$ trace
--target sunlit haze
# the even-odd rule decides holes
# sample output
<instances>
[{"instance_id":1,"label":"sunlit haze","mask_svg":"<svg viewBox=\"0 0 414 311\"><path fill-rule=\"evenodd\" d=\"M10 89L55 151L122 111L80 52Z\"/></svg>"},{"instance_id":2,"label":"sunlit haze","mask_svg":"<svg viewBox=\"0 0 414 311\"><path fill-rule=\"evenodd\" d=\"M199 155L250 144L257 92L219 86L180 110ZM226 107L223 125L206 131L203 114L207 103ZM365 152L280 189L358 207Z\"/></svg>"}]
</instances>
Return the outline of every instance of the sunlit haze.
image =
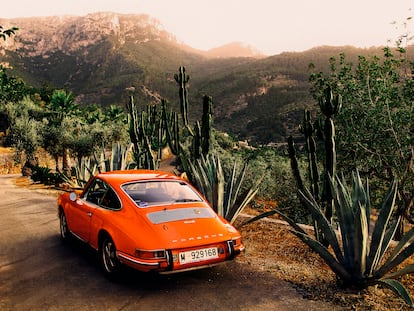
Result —
<instances>
[{"instance_id":1,"label":"sunlit haze","mask_svg":"<svg viewBox=\"0 0 414 311\"><path fill-rule=\"evenodd\" d=\"M407 18L413 16L414 2L410 0L389 1L357 0L340 1L334 0L290 0L286 1L266 0L210 0L206 1L188 0L76 0L67 1L58 0L22 0L2 2L0 17L7 18L64 15L84 15L95 12L108 12L138 14L148 14L159 20L165 29L175 35L178 41L199 49L206 50L233 42L242 42L253 46L266 55L272 55L287 51L302 51L316 46L327 45L351 45L362 47L389 45L393 46L397 37L405 32L414 33L414 21L408 24L408 29L403 26Z\"/></svg>"}]
</instances>

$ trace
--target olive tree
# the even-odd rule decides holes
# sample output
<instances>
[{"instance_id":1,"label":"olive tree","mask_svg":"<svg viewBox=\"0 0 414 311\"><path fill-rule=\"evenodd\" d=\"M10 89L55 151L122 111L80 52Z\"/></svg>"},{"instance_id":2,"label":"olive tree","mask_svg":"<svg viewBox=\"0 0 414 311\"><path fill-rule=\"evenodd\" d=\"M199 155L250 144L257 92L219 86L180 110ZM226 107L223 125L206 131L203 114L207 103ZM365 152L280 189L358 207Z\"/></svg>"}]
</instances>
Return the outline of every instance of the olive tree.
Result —
<instances>
[{"instance_id":1,"label":"olive tree","mask_svg":"<svg viewBox=\"0 0 414 311\"><path fill-rule=\"evenodd\" d=\"M377 189L381 190L391 179L398 179L400 184L398 205L400 210L410 221L414 222L408 215L413 206L414 196L414 168L413 164L414 148L414 76L414 62L409 60L406 48L399 46L394 51L389 47L384 47L382 56L375 55L370 57L360 56L357 64L348 63L344 54L340 55L339 60L333 57L329 60L331 71L327 73L315 73L311 75L312 92L316 99L328 85L337 93L342 95L343 105L341 113L336 117L337 131L338 168L344 172L351 171L356 167L361 173L366 175L372 180L377 182Z\"/></svg>"},{"instance_id":2,"label":"olive tree","mask_svg":"<svg viewBox=\"0 0 414 311\"><path fill-rule=\"evenodd\" d=\"M27 161L32 161L35 157L35 151L41 144L42 139L41 134L45 123L32 117L33 115L39 113L39 109L28 97L16 103L12 102L8 102L3 106L4 110L3 110L7 117L10 123L8 130L8 138L10 145L14 146L16 150L15 161L19 164L23 159L24 155Z\"/></svg>"}]
</instances>

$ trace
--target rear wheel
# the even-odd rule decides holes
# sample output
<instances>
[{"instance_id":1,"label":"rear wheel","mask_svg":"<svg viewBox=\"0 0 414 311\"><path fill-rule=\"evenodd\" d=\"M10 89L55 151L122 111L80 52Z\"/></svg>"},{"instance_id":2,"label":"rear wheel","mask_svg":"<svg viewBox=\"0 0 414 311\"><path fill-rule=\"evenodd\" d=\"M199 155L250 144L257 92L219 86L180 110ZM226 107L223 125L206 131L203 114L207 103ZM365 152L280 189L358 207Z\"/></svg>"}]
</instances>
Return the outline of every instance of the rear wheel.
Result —
<instances>
[{"instance_id":1,"label":"rear wheel","mask_svg":"<svg viewBox=\"0 0 414 311\"><path fill-rule=\"evenodd\" d=\"M102 239L99 252L100 254L100 259L102 267L106 276L111 279L115 279L119 273L121 264L118 259L116 253L116 248L114 243L110 237L107 236Z\"/></svg>"}]
</instances>

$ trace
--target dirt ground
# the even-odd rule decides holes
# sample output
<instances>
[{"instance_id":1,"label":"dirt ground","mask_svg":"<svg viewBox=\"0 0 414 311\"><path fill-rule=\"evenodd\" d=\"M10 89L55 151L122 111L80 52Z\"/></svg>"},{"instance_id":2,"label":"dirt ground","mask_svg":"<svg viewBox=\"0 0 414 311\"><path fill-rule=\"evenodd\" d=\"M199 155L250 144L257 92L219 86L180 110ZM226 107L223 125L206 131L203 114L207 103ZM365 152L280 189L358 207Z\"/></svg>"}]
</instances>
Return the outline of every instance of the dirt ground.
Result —
<instances>
[{"instance_id":1,"label":"dirt ground","mask_svg":"<svg viewBox=\"0 0 414 311\"><path fill-rule=\"evenodd\" d=\"M343 309L331 303L309 299L296 290L291 284L245 263L238 261L238 258L215 267L169 275L144 274L127 268L119 280L112 282L105 278L100 268L96 252L79 241L64 244L60 241L56 202L56 191L52 189L45 189L39 184L24 184L29 180L10 175L0 175L0 310L155 310L159 311L180 310L223 311L233 310L250 311L272 310L285 311L337 311Z\"/></svg>"},{"instance_id":2,"label":"dirt ground","mask_svg":"<svg viewBox=\"0 0 414 311\"><path fill-rule=\"evenodd\" d=\"M289 231L290 227L276 218L269 218L262 221L253 223L240 228L246 248L246 252L240 261L246 263L292 284L303 296L313 300L320 300L330 302L342 307L346 310L376 310L380 311L391 310L412 310L400 298L393 294L391 290L377 287L371 287L363 291L339 288L335 275L319 256L311 250L301 241ZM404 276L400 280L409 292L412 298L414 297L414 274ZM247 214L257 214L255 210L246 210ZM414 259L410 258L404 264L413 263ZM243 217L239 217L239 222L243 222Z\"/></svg>"},{"instance_id":3,"label":"dirt ground","mask_svg":"<svg viewBox=\"0 0 414 311\"><path fill-rule=\"evenodd\" d=\"M240 225L253 214L257 214L257 210L247 209L240 215L235 224L242 234L246 250L237 260L238 263L247 265L252 269L290 283L301 296L311 301L320 301L337 306L339 310L411 310L402 300L394 295L390 290L377 287L372 287L367 290L359 291L339 288L336 283L335 275L317 254L313 252L289 231L289 226L276 218L267 218L244 226ZM22 177L15 180L19 186L52 194L58 191L38 184L33 184L27 177ZM414 298L414 276L408 275L401 280L408 289L410 293ZM255 291L267 291L268 289L257 288L260 283L256 283Z\"/></svg>"},{"instance_id":4,"label":"dirt ground","mask_svg":"<svg viewBox=\"0 0 414 311\"><path fill-rule=\"evenodd\" d=\"M242 226L240 225L251 215L258 214L256 210L246 209L237 220L235 225L241 231L246 249L245 253L238 258L236 262L247 265L253 269L292 284L298 293L310 301L321 301L338 306L338 310L411 310L402 300L394 295L390 290L377 287L373 287L362 291L338 288L334 274L321 259L289 231L289 226L273 217ZM0 153L0 174L17 173L19 168L9 166L10 154L3 149ZM46 189L43 185L34 184L27 178L21 177L16 180L19 186L39 191L57 192L53 189ZM400 280L408 290L411 296L414 297L414 275L407 275ZM255 287L255 291L268 290ZM414 262L410 258L409 263Z\"/></svg>"}]
</instances>

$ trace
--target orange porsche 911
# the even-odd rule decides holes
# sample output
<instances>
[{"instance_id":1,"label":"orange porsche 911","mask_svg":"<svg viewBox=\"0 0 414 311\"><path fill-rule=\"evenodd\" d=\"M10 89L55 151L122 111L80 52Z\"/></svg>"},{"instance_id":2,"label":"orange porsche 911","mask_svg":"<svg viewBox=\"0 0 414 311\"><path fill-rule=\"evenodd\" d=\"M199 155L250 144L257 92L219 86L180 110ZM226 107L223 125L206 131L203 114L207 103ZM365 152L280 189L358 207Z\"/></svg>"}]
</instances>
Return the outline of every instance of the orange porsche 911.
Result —
<instances>
[{"instance_id":1,"label":"orange porsche 911","mask_svg":"<svg viewBox=\"0 0 414 311\"><path fill-rule=\"evenodd\" d=\"M232 259L243 251L244 247L242 243L240 233L224 219L216 214L205 199L189 183L177 176L165 172L145 170L130 170L126 171L115 171L98 174L91 179L79 195L73 192L63 194L57 199L61 238L65 241L72 237L76 237L98 251L104 273L109 277L117 276L122 264L144 272L155 271L161 273L170 273L208 267Z\"/></svg>"}]
</instances>

